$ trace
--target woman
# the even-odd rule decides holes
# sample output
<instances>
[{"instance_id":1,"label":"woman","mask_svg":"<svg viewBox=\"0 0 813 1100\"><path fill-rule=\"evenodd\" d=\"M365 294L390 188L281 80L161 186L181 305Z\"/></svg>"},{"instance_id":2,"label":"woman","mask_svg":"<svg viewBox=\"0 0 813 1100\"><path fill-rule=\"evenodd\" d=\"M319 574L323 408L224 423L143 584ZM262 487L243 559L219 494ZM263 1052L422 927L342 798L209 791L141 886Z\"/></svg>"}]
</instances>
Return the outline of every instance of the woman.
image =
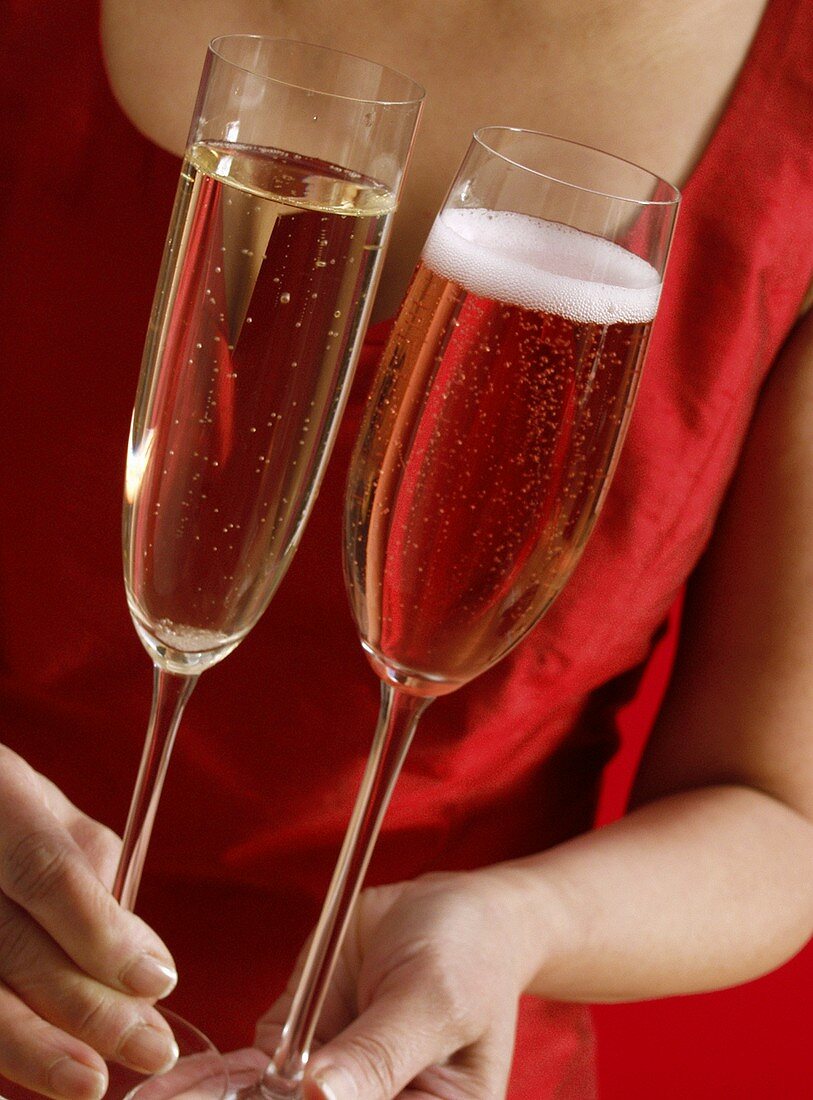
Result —
<instances>
[{"instance_id":1,"label":"woman","mask_svg":"<svg viewBox=\"0 0 813 1100\"><path fill-rule=\"evenodd\" d=\"M813 502L807 479L813 435L813 320L806 309L813 272L810 5L802 0L699 0L687 5L527 1L479 9L467 3L391 5L189 0L184 6L106 0L101 9L102 48L112 95L96 74L90 9L54 28L55 13L14 15L8 101L16 103L5 236L8 317L3 433L3 599L2 738L6 746L0 798L0 1073L59 1098L99 1096L105 1055L154 1071L172 1059L171 1042L149 1005L174 984L169 952L137 918L118 912L106 892L117 844L94 820L120 824L142 733L147 672L122 606L116 535L122 447L177 162L181 151L205 44L213 35L244 30L319 41L402 68L428 89L426 113L377 305L379 319L392 316L443 193L475 126L499 122L557 133L622 155L685 187L684 210L644 382L622 462L592 543L566 591L537 630L500 666L428 712L388 818L371 874L383 886L362 895L307 1076L312 1097L592 1097L595 1085L585 1003L666 996L731 985L773 969L807 942L813 923L813 752L808 728L813 640ZM336 541L344 471L367 375L362 363L358 389L303 545L267 616L233 657L203 679L187 715L156 833L142 907L180 961L179 1007L226 1046L242 1044L258 1016L257 1045L270 1050L287 998L262 1014L284 983L321 900L372 727L376 693L344 607ZM640 768L630 814L604 830L590 831L601 768L614 749L614 715L632 692L659 627L691 572L678 668ZM91 816L86 817L28 765L41 769Z\"/></svg>"}]
</instances>

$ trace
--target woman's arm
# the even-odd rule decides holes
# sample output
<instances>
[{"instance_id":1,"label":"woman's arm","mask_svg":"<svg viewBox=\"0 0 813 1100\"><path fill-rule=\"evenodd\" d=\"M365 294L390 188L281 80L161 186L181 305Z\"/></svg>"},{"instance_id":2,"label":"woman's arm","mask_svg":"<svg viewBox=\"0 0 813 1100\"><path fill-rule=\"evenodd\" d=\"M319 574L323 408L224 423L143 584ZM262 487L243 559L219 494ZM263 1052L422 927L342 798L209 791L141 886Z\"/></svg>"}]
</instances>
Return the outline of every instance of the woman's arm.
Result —
<instances>
[{"instance_id":1,"label":"woman's arm","mask_svg":"<svg viewBox=\"0 0 813 1100\"><path fill-rule=\"evenodd\" d=\"M779 965L805 944L813 927L813 698L813 313L799 323L765 389L736 477L710 547L691 585L675 674L632 795L638 808L621 822L539 858L535 870L544 870L544 889L555 891L569 940L539 971L537 982L545 993L593 1000L636 999L712 988L744 981Z\"/></svg>"}]
</instances>

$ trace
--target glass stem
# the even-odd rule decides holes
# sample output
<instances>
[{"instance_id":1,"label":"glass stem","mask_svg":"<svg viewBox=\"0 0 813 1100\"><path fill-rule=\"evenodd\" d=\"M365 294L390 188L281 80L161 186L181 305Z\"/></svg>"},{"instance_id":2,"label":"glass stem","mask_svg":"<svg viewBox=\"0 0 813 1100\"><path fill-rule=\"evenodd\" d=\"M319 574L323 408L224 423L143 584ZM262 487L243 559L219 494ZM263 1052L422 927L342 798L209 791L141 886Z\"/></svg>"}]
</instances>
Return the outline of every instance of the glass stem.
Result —
<instances>
[{"instance_id":1,"label":"glass stem","mask_svg":"<svg viewBox=\"0 0 813 1100\"><path fill-rule=\"evenodd\" d=\"M280 1086L293 1085L301 1079L330 978L340 949L353 905L358 896L384 815L420 716L432 699L408 695L382 681L380 713L370 755L344 841L301 977L278 1048L263 1080L266 1096L295 1095L293 1091L280 1091Z\"/></svg>"},{"instance_id":2,"label":"glass stem","mask_svg":"<svg viewBox=\"0 0 813 1100\"><path fill-rule=\"evenodd\" d=\"M140 767L125 829L122 849L113 888L113 895L125 909L133 910L135 903L151 833L178 726L188 699L199 676L173 673L155 666L154 671L152 706Z\"/></svg>"}]
</instances>

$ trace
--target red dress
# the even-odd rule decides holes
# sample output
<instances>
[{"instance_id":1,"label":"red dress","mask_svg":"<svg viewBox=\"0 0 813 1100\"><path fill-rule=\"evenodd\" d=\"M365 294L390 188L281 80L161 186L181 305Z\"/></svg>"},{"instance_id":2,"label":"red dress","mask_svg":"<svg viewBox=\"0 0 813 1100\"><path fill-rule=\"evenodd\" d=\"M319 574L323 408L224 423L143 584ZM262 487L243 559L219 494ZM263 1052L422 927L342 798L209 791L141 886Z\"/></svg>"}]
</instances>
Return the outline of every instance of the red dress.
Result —
<instances>
[{"instance_id":1,"label":"red dress","mask_svg":"<svg viewBox=\"0 0 813 1100\"><path fill-rule=\"evenodd\" d=\"M772 0L724 117L687 187L662 305L625 452L592 541L567 589L537 629L500 666L428 710L395 795L368 878L375 882L405 879L429 870L473 867L542 849L591 827L604 765L617 749L617 708L632 695L659 630L708 537L766 374L797 314L813 269L813 2ZM88 812L120 830L137 768L149 704L150 666L130 623L122 587L119 532L125 445L146 325L179 165L146 141L124 118L108 90L95 40L96 4L87 0L64 6L8 0L0 83L3 123L0 296L3 306L0 388L0 738L55 780ZM339 566L341 499L348 458L380 330L373 332L322 492L294 563L266 615L233 655L203 677L187 710L158 818L139 909L165 937L180 964L181 984L172 1002L226 1048L249 1042L255 1019L277 995L323 898L375 724L378 688L356 640ZM593 1096L588 1010L524 998L511 1100Z\"/></svg>"}]
</instances>

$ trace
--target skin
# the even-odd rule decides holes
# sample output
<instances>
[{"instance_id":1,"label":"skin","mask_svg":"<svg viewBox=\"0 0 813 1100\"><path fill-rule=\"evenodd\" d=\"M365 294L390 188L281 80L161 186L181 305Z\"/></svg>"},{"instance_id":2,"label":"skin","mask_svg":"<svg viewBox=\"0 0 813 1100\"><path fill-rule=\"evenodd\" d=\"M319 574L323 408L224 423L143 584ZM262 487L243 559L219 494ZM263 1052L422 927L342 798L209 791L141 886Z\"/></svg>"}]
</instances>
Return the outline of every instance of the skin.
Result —
<instances>
[{"instance_id":1,"label":"skin","mask_svg":"<svg viewBox=\"0 0 813 1100\"><path fill-rule=\"evenodd\" d=\"M574 1001L635 1000L718 988L753 978L778 966L805 944L813 928L813 882L805 870L813 858L813 743L808 732L813 692L813 487L807 474L813 460L813 317L805 311L771 373L712 544L691 583L678 666L637 780L631 812L614 824L524 860L465 874L431 876L363 893L357 906L308 1069L309 1098L491 1100L505 1094L518 995L523 991ZM147 136L170 150L181 151L206 42L216 34L247 30L309 39L369 56L407 72L427 87L427 106L377 305L380 316L392 314L472 129L490 121L537 128L612 150L681 184L713 132L762 13L763 0L697 0L679 5L639 0L520 0L487 7L488 18L472 18L472 0L399 4L318 0L224 0L216 5L198 0L108 0L103 6L103 43L112 87L124 111ZM126 966L145 953L171 969L168 951L136 917L117 911L107 895L117 842L11 753L0 759L0 943L12 946L0 970L0 1071L52 1096L81 1100L99 1095L100 1053L122 1058L122 1038L155 1021L150 1002L164 992L157 975L141 999L126 994ZM234 1055L235 1065L257 1064L274 1046L290 997L287 993L258 1024L255 1050Z\"/></svg>"},{"instance_id":2,"label":"skin","mask_svg":"<svg viewBox=\"0 0 813 1100\"><path fill-rule=\"evenodd\" d=\"M396 221L377 303L378 316L394 315L430 225L475 128L490 123L541 129L610 150L645 166L678 185L688 176L713 131L761 16L765 0L693 0L679 5L647 0L581 0L563 5L555 0L516 0L498 5L453 0L379 4L358 0L335 5L326 0L232 0L217 3L195 0L166 5L157 0L104 0L102 24L103 45L113 90L126 113L149 138L173 152L182 153L207 42L215 35L247 31L304 39L369 57L408 74L426 88L426 104L405 191Z\"/></svg>"}]
</instances>

